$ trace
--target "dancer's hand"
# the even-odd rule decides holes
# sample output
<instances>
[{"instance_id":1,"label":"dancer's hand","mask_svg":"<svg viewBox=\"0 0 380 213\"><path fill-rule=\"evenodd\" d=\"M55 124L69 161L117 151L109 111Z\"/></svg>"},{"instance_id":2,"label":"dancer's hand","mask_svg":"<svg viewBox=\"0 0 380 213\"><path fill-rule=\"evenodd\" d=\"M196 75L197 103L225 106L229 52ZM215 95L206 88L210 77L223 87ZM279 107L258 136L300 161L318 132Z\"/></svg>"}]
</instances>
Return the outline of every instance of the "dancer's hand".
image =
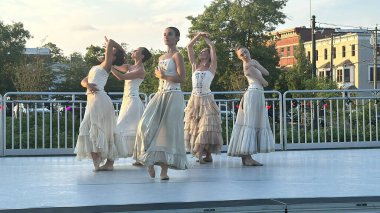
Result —
<instances>
[{"instance_id":1,"label":"dancer's hand","mask_svg":"<svg viewBox=\"0 0 380 213\"><path fill-rule=\"evenodd\" d=\"M199 32L199 33L202 37L207 38L211 35L210 34L206 32Z\"/></svg>"},{"instance_id":2,"label":"dancer's hand","mask_svg":"<svg viewBox=\"0 0 380 213\"><path fill-rule=\"evenodd\" d=\"M264 79L262 83L263 87L267 87L268 86L268 82L265 80Z\"/></svg>"},{"instance_id":3,"label":"dancer's hand","mask_svg":"<svg viewBox=\"0 0 380 213\"><path fill-rule=\"evenodd\" d=\"M94 83L88 83L87 85L87 89L92 93L95 93L100 90L98 89L96 84Z\"/></svg>"},{"instance_id":4,"label":"dancer's hand","mask_svg":"<svg viewBox=\"0 0 380 213\"><path fill-rule=\"evenodd\" d=\"M158 67L156 67L155 74L156 77L160 79L165 79L165 77L166 77L164 72Z\"/></svg>"},{"instance_id":5,"label":"dancer's hand","mask_svg":"<svg viewBox=\"0 0 380 213\"><path fill-rule=\"evenodd\" d=\"M204 37L204 39L207 45L211 46L215 44L207 37Z\"/></svg>"},{"instance_id":6,"label":"dancer's hand","mask_svg":"<svg viewBox=\"0 0 380 213\"><path fill-rule=\"evenodd\" d=\"M110 40L106 37L108 36L104 36L106 42L107 42Z\"/></svg>"}]
</instances>

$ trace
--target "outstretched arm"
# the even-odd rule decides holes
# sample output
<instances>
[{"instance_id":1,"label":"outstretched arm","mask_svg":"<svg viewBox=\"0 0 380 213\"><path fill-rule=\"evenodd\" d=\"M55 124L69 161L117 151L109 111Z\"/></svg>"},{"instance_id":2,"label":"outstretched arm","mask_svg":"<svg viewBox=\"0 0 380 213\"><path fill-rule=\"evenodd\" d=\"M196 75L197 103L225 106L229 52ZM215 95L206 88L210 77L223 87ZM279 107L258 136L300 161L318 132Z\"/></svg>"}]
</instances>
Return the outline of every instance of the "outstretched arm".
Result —
<instances>
[{"instance_id":1,"label":"outstretched arm","mask_svg":"<svg viewBox=\"0 0 380 213\"><path fill-rule=\"evenodd\" d=\"M215 74L215 73L217 69L217 59L215 46L213 42L206 36L204 38L205 42L209 45L210 49L211 62L210 67L211 71Z\"/></svg>"},{"instance_id":2,"label":"outstretched arm","mask_svg":"<svg viewBox=\"0 0 380 213\"><path fill-rule=\"evenodd\" d=\"M113 68L112 67L111 72L118 80L130 80L140 78L144 78L145 74L143 69L141 68L140 68L136 70L124 73L121 73L117 70Z\"/></svg>"}]
</instances>

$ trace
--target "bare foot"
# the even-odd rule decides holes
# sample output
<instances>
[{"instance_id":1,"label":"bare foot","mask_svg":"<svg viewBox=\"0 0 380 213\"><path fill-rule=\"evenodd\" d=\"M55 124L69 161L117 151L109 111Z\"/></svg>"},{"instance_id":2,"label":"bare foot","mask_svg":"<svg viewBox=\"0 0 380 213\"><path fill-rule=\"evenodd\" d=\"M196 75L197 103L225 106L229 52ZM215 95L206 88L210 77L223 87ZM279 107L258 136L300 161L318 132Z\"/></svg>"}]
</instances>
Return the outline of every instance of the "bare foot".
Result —
<instances>
[{"instance_id":1,"label":"bare foot","mask_svg":"<svg viewBox=\"0 0 380 213\"><path fill-rule=\"evenodd\" d=\"M143 164L137 161L132 164L134 166L143 166Z\"/></svg>"},{"instance_id":2,"label":"bare foot","mask_svg":"<svg viewBox=\"0 0 380 213\"><path fill-rule=\"evenodd\" d=\"M98 171L113 171L113 169L114 169L112 165L108 165L106 164L102 166L100 166Z\"/></svg>"},{"instance_id":3,"label":"bare foot","mask_svg":"<svg viewBox=\"0 0 380 213\"><path fill-rule=\"evenodd\" d=\"M253 158L249 155L250 156L242 156L242 162L244 166L263 166L263 164L261 164L261 163L257 161L252 159Z\"/></svg>"},{"instance_id":4,"label":"bare foot","mask_svg":"<svg viewBox=\"0 0 380 213\"><path fill-rule=\"evenodd\" d=\"M151 178L155 178L155 172L154 167L155 166L152 165L148 166L148 172Z\"/></svg>"},{"instance_id":5,"label":"bare foot","mask_svg":"<svg viewBox=\"0 0 380 213\"><path fill-rule=\"evenodd\" d=\"M163 180L169 180L169 176L167 174L168 170L168 166L166 164L162 163L159 165L161 166L161 170L160 179Z\"/></svg>"}]
</instances>

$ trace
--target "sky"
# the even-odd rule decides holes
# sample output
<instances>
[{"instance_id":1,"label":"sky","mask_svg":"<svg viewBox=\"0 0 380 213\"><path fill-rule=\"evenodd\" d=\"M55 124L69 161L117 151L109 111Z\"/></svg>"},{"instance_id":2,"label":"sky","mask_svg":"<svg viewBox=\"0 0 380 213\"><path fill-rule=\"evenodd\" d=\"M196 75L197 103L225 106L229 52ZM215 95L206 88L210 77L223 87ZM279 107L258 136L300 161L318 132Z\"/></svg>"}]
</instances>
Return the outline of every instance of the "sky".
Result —
<instances>
[{"instance_id":1,"label":"sky","mask_svg":"<svg viewBox=\"0 0 380 213\"><path fill-rule=\"evenodd\" d=\"M140 46L156 49L164 50L163 31L167 26L177 26L181 32L181 39L177 46L185 46L189 41L186 35L191 24L185 17L190 16L198 16L213 0L32 0L0 0L0 21L10 25L14 22L22 22L33 37L27 42L26 47L39 47L48 42L52 42L62 49L65 56L75 52L85 53L85 48L91 45L103 45L105 36L124 43L128 43L128 51ZM277 29L285 29L300 26L310 26L310 13L316 15L317 22L342 26L367 27L374 27L380 23L380 16L376 8L380 8L380 0L288 0L287 4L283 11L287 16L285 24L279 25ZM334 27L324 24L316 24L321 27Z\"/></svg>"}]
</instances>

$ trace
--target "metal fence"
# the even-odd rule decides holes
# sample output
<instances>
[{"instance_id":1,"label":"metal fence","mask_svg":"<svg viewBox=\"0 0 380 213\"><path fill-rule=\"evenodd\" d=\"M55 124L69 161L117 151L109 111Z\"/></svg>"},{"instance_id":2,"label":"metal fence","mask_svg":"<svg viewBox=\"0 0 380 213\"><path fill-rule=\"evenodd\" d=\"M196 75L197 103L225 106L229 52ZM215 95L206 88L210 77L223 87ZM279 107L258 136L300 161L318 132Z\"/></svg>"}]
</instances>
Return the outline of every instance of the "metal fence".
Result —
<instances>
[{"instance_id":1,"label":"metal fence","mask_svg":"<svg viewBox=\"0 0 380 213\"><path fill-rule=\"evenodd\" d=\"M380 119L378 102L380 97L378 95L380 90L309 90L301 91L288 91L283 94L284 124L284 141L285 149L302 149L325 148L340 148L363 147L380 147L379 138L379 128L378 124Z\"/></svg>"},{"instance_id":2,"label":"metal fence","mask_svg":"<svg viewBox=\"0 0 380 213\"><path fill-rule=\"evenodd\" d=\"M379 112L378 103L380 99L378 95L380 90L314 90L310 91L287 91L283 95L277 91L265 91L265 99L271 126L276 141L276 149L280 150L293 149L347 148L352 147L380 147L379 136ZM0 134L0 155L44 155L73 154L80 123L84 114L86 102L86 96L84 92L77 93L27 92L10 92L1 97ZM231 91L227 92L213 92L216 102L219 107L224 142L223 151L227 148L236 117L239 104L244 91ZM122 100L122 92L108 93L114 104L116 114L118 114ZM147 95L141 92L140 97L146 104L154 94ZM186 104L191 93L184 92Z\"/></svg>"}]
</instances>

